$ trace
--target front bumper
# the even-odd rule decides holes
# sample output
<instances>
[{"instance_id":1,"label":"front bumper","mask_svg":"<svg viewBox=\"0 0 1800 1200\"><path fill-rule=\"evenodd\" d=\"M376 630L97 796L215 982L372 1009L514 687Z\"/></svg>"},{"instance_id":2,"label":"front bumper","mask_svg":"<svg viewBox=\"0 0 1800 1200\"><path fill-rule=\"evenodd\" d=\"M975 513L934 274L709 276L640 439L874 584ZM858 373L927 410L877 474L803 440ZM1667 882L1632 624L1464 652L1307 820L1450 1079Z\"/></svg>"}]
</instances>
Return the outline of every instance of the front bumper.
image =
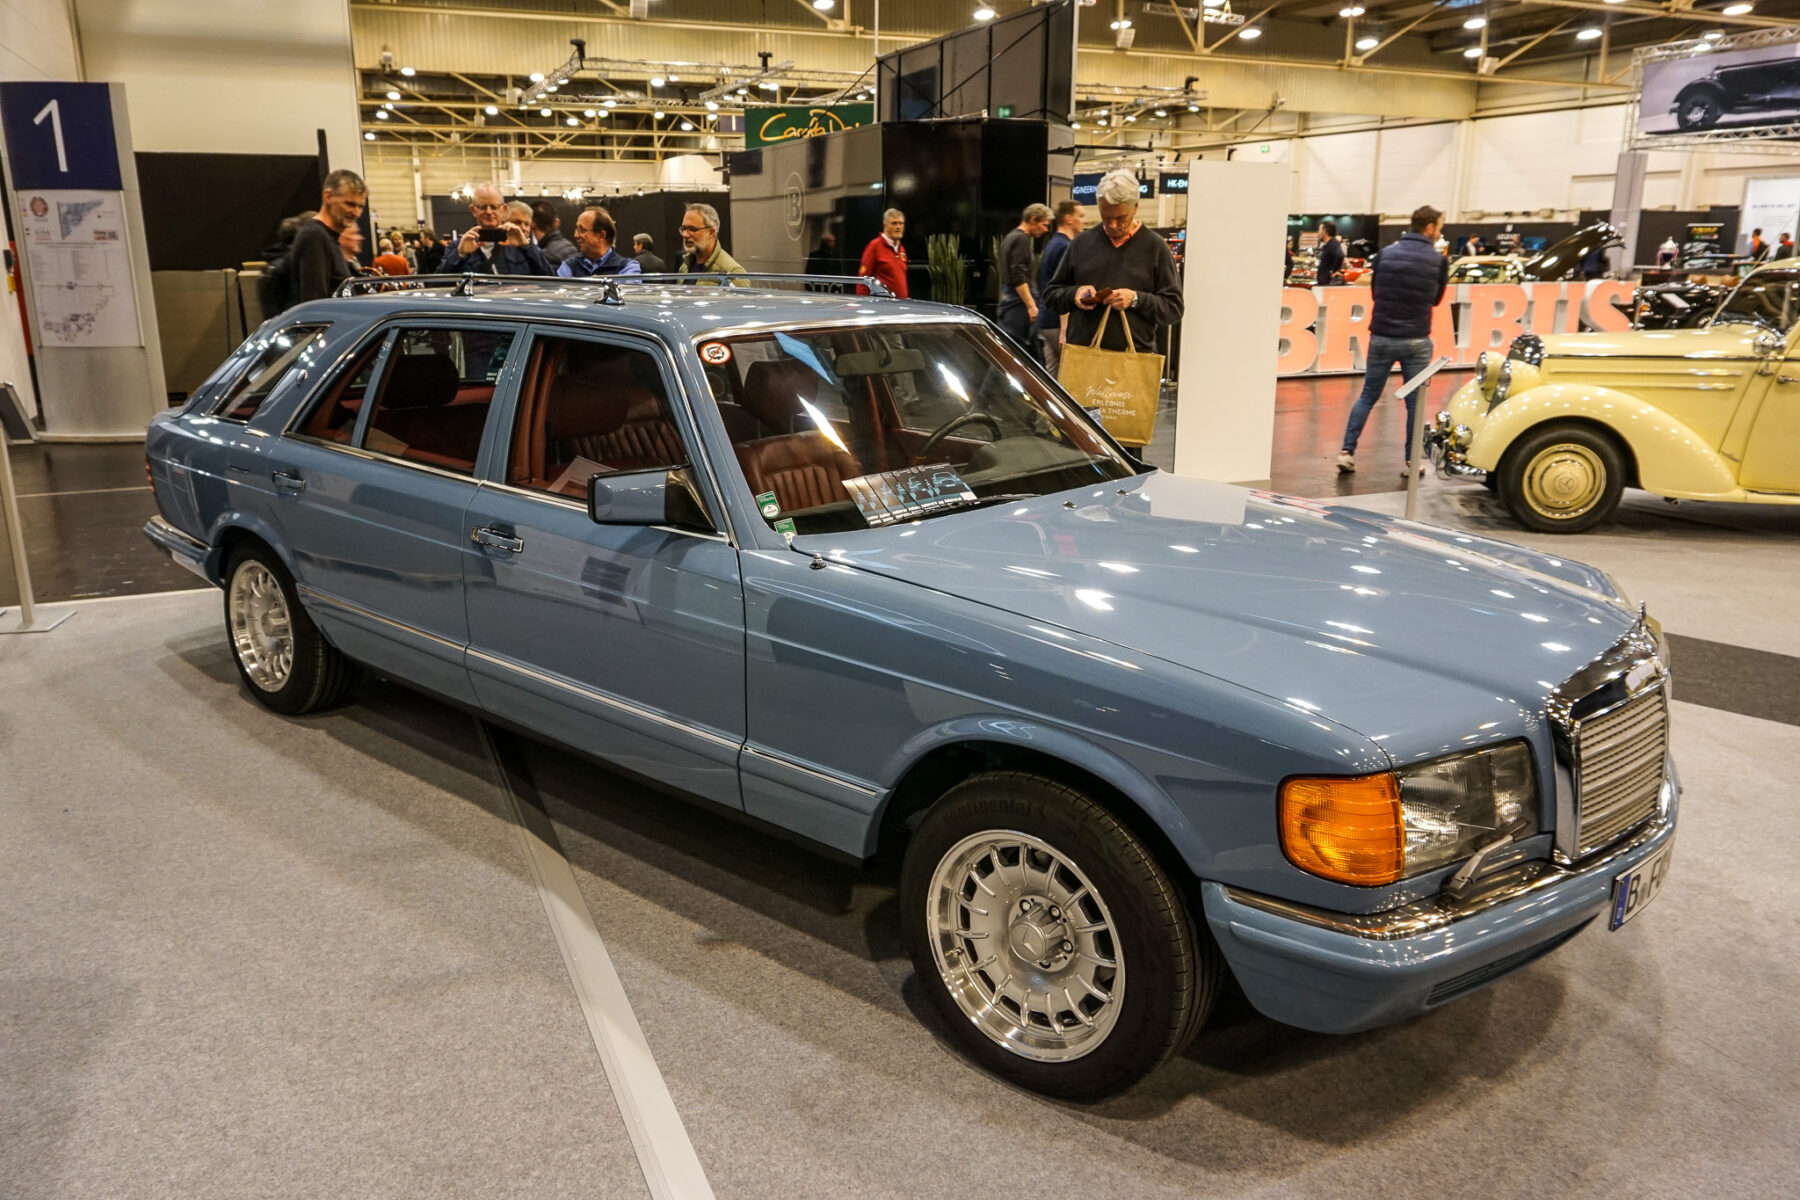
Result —
<instances>
[{"instance_id":1,"label":"front bumper","mask_svg":"<svg viewBox=\"0 0 1800 1200\"><path fill-rule=\"evenodd\" d=\"M1513 885L1454 909L1431 899L1388 913L1354 916L1311 909L1210 882L1202 884L1204 912L1211 931L1252 1005L1269 1018L1318 1032L1349 1033L1403 1020L1464 995L1551 951L1609 910L1613 878L1645 861L1674 837L1680 788L1672 768L1665 778L1662 813L1632 836L1568 868L1537 862Z\"/></svg>"}]
</instances>

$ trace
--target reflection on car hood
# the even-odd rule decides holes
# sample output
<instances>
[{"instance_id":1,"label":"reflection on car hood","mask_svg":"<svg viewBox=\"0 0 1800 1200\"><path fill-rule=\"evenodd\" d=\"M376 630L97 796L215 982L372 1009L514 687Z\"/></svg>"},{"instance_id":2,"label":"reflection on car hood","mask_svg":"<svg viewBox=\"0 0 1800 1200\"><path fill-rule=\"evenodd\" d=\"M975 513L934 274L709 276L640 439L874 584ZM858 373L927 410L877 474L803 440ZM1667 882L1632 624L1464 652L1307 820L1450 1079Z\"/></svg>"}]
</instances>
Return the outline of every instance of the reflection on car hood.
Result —
<instances>
[{"instance_id":1,"label":"reflection on car hood","mask_svg":"<svg viewBox=\"0 0 1800 1200\"><path fill-rule=\"evenodd\" d=\"M1755 342L1757 327L1749 324L1733 323L1695 329L1631 330L1618 332L1548 335L1541 338L1545 357L1657 357L1758 358Z\"/></svg>"},{"instance_id":2,"label":"reflection on car hood","mask_svg":"<svg viewBox=\"0 0 1800 1200\"><path fill-rule=\"evenodd\" d=\"M1518 733L1539 714L1548 691L1628 631L1636 618L1600 571L1532 551L1364 511L1156 472L1112 484L875 530L800 537L795 549L1014 613L1033 622L1089 635L1244 686L1360 730L1402 761Z\"/></svg>"}]
</instances>

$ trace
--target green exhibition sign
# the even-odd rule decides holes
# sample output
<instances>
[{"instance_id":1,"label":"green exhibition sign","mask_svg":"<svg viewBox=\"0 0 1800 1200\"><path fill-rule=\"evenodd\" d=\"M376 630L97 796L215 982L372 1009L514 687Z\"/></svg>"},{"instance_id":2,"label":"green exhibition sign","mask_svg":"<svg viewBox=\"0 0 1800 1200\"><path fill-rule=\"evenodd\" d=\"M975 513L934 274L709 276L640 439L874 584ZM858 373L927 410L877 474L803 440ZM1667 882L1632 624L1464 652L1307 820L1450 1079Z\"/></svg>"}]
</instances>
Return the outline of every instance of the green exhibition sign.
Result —
<instances>
[{"instance_id":1,"label":"green exhibition sign","mask_svg":"<svg viewBox=\"0 0 1800 1200\"><path fill-rule=\"evenodd\" d=\"M745 112L745 148L755 148L844 130L875 123L874 103L852 103L826 106L793 105L777 107L750 107Z\"/></svg>"}]
</instances>

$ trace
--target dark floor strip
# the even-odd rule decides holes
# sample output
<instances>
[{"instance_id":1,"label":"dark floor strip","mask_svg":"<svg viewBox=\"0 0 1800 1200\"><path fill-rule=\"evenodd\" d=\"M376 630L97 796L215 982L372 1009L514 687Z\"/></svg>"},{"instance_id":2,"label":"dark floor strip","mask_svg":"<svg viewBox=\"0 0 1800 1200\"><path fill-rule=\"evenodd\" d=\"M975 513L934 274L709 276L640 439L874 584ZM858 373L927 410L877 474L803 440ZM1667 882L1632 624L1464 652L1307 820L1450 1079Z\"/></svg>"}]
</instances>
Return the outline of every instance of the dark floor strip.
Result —
<instances>
[{"instance_id":1,"label":"dark floor strip","mask_svg":"<svg viewBox=\"0 0 1800 1200\"><path fill-rule=\"evenodd\" d=\"M1800 725L1800 657L1738 646L1674 634L1668 634L1674 695L1678 700L1792 725Z\"/></svg>"}]
</instances>

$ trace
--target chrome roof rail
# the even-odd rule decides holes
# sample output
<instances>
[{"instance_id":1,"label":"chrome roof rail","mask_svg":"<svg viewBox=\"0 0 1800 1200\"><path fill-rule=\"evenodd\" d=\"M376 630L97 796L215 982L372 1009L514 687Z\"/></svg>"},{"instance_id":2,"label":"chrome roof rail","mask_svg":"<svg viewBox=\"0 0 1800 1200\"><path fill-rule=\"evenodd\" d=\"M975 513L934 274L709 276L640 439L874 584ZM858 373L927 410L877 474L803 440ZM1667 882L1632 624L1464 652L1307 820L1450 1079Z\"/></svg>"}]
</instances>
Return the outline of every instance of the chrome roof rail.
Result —
<instances>
[{"instance_id":1,"label":"chrome roof rail","mask_svg":"<svg viewBox=\"0 0 1800 1200\"><path fill-rule=\"evenodd\" d=\"M623 304L620 285L653 285L657 286L707 284L741 285L754 281L774 281L842 294L855 287L867 288L870 298L893 298L893 293L874 276L836 275L812 275L774 272L730 273L674 272L575 277L463 273L385 276L359 276L346 279L332 295L340 298L405 291L420 291L448 287L454 296L471 296L476 287L519 287L536 285L543 288L598 287L604 292L598 303Z\"/></svg>"}]
</instances>

